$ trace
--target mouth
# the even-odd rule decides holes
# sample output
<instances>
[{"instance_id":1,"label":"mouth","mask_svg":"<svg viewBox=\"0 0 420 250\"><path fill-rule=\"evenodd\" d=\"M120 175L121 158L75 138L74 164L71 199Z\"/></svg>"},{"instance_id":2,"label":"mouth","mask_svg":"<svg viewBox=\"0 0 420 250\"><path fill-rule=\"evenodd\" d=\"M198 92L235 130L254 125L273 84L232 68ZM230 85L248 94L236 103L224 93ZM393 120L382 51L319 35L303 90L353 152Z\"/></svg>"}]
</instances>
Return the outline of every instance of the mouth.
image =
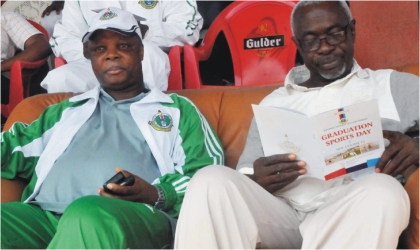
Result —
<instances>
[{"instance_id":1,"label":"mouth","mask_svg":"<svg viewBox=\"0 0 420 250\"><path fill-rule=\"evenodd\" d=\"M115 75L116 75L122 72L123 70L123 68L122 67L114 66L112 67L111 67L105 71L106 74Z\"/></svg>"},{"instance_id":2,"label":"mouth","mask_svg":"<svg viewBox=\"0 0 420 250\"><path fill-rule=\"evenodd\" d=\"M325 70L329 70L333 69L342 64L342 61L340 57L334 56L333 57L329 57L323 58L318 62L320 68L321 68Z\"/></svg>"}]
</instances>

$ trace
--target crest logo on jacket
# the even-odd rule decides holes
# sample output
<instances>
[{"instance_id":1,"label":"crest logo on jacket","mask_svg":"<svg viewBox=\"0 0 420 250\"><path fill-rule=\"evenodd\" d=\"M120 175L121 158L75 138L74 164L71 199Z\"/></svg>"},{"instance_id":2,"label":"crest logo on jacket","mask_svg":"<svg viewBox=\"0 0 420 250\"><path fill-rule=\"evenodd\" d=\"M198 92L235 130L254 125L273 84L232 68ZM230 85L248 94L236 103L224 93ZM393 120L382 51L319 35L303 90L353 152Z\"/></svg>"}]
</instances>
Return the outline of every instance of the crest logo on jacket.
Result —
<instances>
[{"instance_id":1,"label":"crest logo on jacket","mask_svg":"<svg viewBox=\"0 0 420 250\"><path fill-rule=\"evenodd\" d=\"M156 4L157 6L158 1L157 0L155 1L145 0L141 0L138 2L143 8L147 9L151 9L155 8Z\"/></svg>"},{"instance_id":2,"label":"crest logo on jacket","mask_svg":"<svg viewBox=\"0 0 420 250\"><path fill-rule=\"evenodd\" d=\"M173 124L171 116L167 114L162 113L159 109L157 114L153 116L152 121L149 121L148 124L152 126L155 130L159 131L170 132L173 126Z\"/></svg>"},{"instance_id":3,"label":"crest logo on jacket","mask_svg":"<svg viewBox=\"0 0 420 250\"><path fill-rule=\"evenodd\" d=\"M118 16L117 14L108 8L108 9L100 18L100 20L109 20L113 18Z\"/></svg>"}]
</instances>

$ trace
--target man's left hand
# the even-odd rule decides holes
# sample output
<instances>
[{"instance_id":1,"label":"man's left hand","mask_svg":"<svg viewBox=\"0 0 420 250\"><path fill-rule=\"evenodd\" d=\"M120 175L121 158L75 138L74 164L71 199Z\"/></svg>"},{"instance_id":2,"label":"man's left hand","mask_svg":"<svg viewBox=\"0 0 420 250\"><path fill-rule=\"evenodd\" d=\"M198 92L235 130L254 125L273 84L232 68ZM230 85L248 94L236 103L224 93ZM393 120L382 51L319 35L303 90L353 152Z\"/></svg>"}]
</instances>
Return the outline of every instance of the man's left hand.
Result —
<instances>
[{"instance_id":1,"label":"man's left hand","mask_svg":"<svg viewBox=\"0 0 420 250\"><path fill-rule=\"evenodd\" d=\"M106 193L103 188L99 188L98 192L100 196L104 196L117 198L130 201L146 203L152 205L154 205L158 198L158 193L156 187L150 184L141 178L126 171L116 168L116 172L123 172L125 177L133 176L136 180L132 186L121 186L117 184L113 183L107 184L107 188L111 190L114 194Z\"/></svg>"},{"instance_id":2,"label":"man's left hand","mask_svg":"<svg viewBox=\"0 0 420 250\"><path fill-rule=\"evenodd\" d=\"M376 167L376 172L380 172L394 176L401 174L408 168L413 165L419 166L419 138L412 138L406 135L399 132L384 130L383 132L383 136L390 141L390 144L385 150L381 157L381 158Z\"/></svg>"}]
</instances>

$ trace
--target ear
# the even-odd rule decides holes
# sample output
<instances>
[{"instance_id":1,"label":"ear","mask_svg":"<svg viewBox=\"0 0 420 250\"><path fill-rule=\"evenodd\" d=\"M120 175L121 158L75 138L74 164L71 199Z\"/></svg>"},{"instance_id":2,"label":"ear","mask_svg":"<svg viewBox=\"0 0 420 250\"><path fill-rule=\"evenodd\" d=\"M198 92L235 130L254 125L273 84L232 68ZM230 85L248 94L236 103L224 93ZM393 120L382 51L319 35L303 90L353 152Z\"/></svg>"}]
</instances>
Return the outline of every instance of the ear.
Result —
<instances>
[{"instance_id":1,"label":"ear","mask_svg":"<svg viewBox=\"0 0 420 250\"><path fill-rule=\"evenodd\" d=\"M293 36L291 37L293 42L295 43L296 47L299 47L299 43L297 39Z\"/></svg>"},{"instance_id":2,"label":"ear","mask_svg":"<svg viewBox=\"0 0 420 250\"><path fill-rule=\"evenodd\" d=\"M88 49L88 45L89 41L88 41L84 43L83 46L83 54L85 58L90 60L91 58L90 53Z\"/></svg>"},{"instance_id":3,"label":"ear","mask_svg":"<svg viewBox=\"0 0 420 250\"><path fill-rule=\"evenodd\" d=\"M351 24L350 25L350 33L352 34L353 38L353 42L355 42L356 32L356 21L357 20L353 19Z\"/></svg>"},{"instance_id":4,"label":"ear","mask_svg":"<svg viewBox=\"0 0 420 250\"><path fill-rule=\"evenodd\" d=\"M301 51L301 46L300 48L299 41L295 38L297 37L292 36L292 40L295 44L297 48L301 55L303 55L301 54L305 52Z\"/></svg>"}]
</instances>

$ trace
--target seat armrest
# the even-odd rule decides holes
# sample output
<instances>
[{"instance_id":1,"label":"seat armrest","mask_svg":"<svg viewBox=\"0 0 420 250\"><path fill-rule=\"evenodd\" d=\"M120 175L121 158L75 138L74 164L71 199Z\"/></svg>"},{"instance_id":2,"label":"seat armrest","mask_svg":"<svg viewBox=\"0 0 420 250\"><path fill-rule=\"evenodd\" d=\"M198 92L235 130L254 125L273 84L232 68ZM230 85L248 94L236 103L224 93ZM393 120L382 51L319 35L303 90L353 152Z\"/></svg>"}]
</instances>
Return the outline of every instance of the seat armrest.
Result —
<instances>
[{"instance_id":1,"label":"seat armrest","mask_svg":"<svg viewBox=\"0 0 420 250\"><path fill-rule=\"evenodd\" d=\"M408 178L407 182L404 187L409 197L410 201L410 218L408 227L406 228L401 237L404 247L408 249L419 249L419 168Z\"/></svg>"},{"instance_id":2,"label":"seat armrest","mask_svg":"<svg viewBox=\"0 0 420 250\"><path fill-rule=\"evenodd\" d=\"M66 60L63 58L59 57L55 57L54 62L54 68L57 68L66 64L67 64Z\"/></svg>"},{"instance_id":3,"label":"seat armrest","mask_svg":"<svg viewBox=\"0 0 420 250\"><path fill-rule=\"evenodd\" d=\"M182 82L181 61L181 55L183 51L183 47L179 46L173 46L170 50L168 55L170 63L171 70L168 79L168 90L181 90L183 89Z\"/></svg>"},{"instance_id":4,"label":"seat armrest","mask_svg":"<svg viewBox=\"0 0 420 250\"><path fill-rule=\"evenodd\" d=\"M18 179L10 180L1 178L1 202L4 203L2 202L20 201L22 193L27 184L25 181Z\"/></svg>"}]
</instances>

